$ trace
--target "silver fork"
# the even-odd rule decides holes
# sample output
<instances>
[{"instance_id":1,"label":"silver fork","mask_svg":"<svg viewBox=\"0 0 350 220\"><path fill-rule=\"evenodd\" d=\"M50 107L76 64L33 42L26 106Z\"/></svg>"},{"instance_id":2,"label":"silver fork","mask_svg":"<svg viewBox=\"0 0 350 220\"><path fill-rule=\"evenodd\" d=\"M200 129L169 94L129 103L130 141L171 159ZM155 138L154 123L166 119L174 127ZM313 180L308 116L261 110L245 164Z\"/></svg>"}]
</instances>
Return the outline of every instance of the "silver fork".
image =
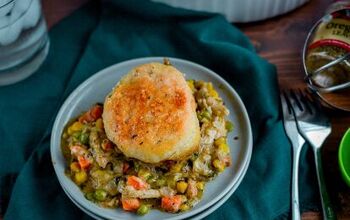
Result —
<instances>
[{"instance_id":1,"label":"silver fork","mask_svg":"<svg viewBox=\"0 0 350 220\"><path fill-rule=\"evenodd\" d=\"M303 145L305 142L304 138L298 133L295 117L288 99L286 98L287 94L283 92L281 95L281 99L283 116L284 128L287 135L292 145L293 150L292 179L292 193L291 197L292 201L291 200L292 210L292 220L300 220L299 195L298 181L299 171L299 161L300 155Z\"/></svg>"},{"instance_id":2,"label":"silver fork","mask_svg":"<svg viewBox=\"0 0 350 220\"><path fill-rule=\"evenodd\" d=\"M323 172L321 156L321 149L322 145L331 132L331 125L329 120L323 112L320 105L318 101L308 94L304 93L300 90L296 91L291 90L288 100L289 99L293 109L297 123L298 131L305 139L309 143L313 150L314 154L317 176L319 186L319 190L322 206L324 219L336 219L336 215L332 207L326 187Z\"/></svg>"}]
</instances>

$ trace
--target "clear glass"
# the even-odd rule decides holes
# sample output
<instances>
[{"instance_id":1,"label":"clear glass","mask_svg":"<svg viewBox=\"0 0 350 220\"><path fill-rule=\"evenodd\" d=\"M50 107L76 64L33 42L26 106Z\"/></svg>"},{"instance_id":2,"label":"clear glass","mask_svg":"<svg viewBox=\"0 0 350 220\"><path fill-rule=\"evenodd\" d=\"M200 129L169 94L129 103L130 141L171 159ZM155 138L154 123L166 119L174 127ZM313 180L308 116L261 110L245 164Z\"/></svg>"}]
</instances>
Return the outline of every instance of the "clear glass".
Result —
<instances>
[{"instance_id":1,"label":"clear glass","mask_svg":"<svg viewBox=\"0 0 350 220\"><path fill-rule=\"evenodd\" d=\"M48 52L49 44L49 39L47 33L47 27L41 9L41 5L39 0L0 0L0 86L15 83L28 77L37 70L45 59Z\"/></svg>"}]
</instances>

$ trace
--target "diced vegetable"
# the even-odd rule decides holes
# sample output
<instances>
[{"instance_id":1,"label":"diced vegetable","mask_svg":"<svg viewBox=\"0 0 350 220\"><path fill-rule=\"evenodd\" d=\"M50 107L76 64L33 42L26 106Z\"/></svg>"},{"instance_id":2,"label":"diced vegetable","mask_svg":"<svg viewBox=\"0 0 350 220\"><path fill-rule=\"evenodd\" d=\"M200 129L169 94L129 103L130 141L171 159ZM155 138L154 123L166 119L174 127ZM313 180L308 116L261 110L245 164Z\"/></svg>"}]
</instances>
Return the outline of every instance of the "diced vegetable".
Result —
<instances>
[{"instance_id":1,"label":"diced vegetable","mask_svg":"<svg viewBox=\"0 0 350 220\"><path fill-rule=\"evenodd\" d=\"M207 86L208 92L210 96L215 98L219 97L218 93L217 92L214 88L212 83L207 83Z\"/></svg>"},{"instance_id":2,"label":"diced vegetable","mask_svg":"<svg viewBox=\"0 0 350 220\"><path fill-rule=\"evenodd\" d=\"M89 135L86 133L81 133L79 137L80 142L85 145L86 144L88 144L89 140Z\"/></svg>"},{"instance_id":3,"label":"diced vegetable","mask_svg":"<svg viewBox=\"0 0 350 220\"><path fill-rule=\"evenodd\" d=\"M148 170L144 169L140 169L138 172L138 176L144 180L146 181L147 180L150 178L151 174Z\"/></svg>"},{"instance_id":4,"label":"diced vegetable","mask_svg":"<svg viewBox=\"0 0 350 220\"><path fill-rule=\"evenodd\" d=\"M230 121L226 121L225 126L226 130L229 132L233 131L234 127L232 123Z\"/></svg>"},{"instance_id":5,"label":"diced vegetable","mask_svg":"<svg viewBox=\"0 0 350 220\"><path fill-rule=\"evenodd\" d=\"M78 156L77 158L80 166L81 168L81 169L85 170L89 168L91 164L90 160L89 160L83 156Z\"/></svg>"},{"instance_id":6,"label":"diced vegetable","mask_svg":"<svg viewBox=\"0 0 350 220\"><path fill-rule=\"evenodd\" d=\"M227 143L223 143L225 144L220 144L218 147L219 150L225 153L229 153L230 151L230 149Z\"/></svg>"},{"instance_id":7,"label":"diced vegetable","mask_svg":"<svg viewBox=\"0 0 350 220\"><path fill-rule=\"evenodd\" d=\"M104 139L101 144L102 149L105 151L109 151L113 149L113 145L111 141L107 139Z\"/></svg>"},{"instance_id":8,"label":"diced vegetable","mask_svg":"<svg viewBox=\"0 0 350 220\"><path fill-rule=\"evenodd\" d=\"M101 106L99 105L94 105L89 111L85 113L79 118L79 122L82 123L87 123L95 121L99 118L101 117L103 110Z\"/></svg>"},{"instance_id":9,"label":"diced vegetable","mask_svg":"<svg viewBox=\"0 0 350 220\"><path fill-rule=\"evenodd\" d=\"M76 183L76 184L80 185L87 181L87 179L88 177L86 172L84 171L80 171L76 173L75 172L74 179Z\"/></svg>"},{"instance_id":10,"label":"diced vegetable","mask_svg":"<svg viewBox=\"0 0 350 220\"><path fill-rule=\"evenodd\" d=\"M135 188L136 190L147 189L149 186L145 181L140 178L139 178L135 176L128 176L127 181L127 185L129 185Z\"/></svg>"},{"instance_id":11,"label":"diced vegetable","mask_svg":"<svg viewBox=\"0 0 350 220\"><path fill-rule=\"evenodd\" d=\"M196 185L199 190L204 190L204 183L202 182L197 182L197 184Z\"/></svg>"},{"instance_id":12,"label":"diced vegetable","mask_svg":"<svg viewBox=\"0 0 350 220\"><path fill-rule=\"evenodd\" d=\"M90 110L90 114L92 117L95 122L98 118L101 118L102 114L103 111L102 106L98 105L96 105L91 109Z\"/></svg>"},{"instance_id":13,"label":"diced vegetable","mask_svg":"<svg viewBox=\"0 0 350 220\"><path fill-rule=\"evenodd\" d=\"M226 144L226 137L221 137L217 139L214 141L215 146L218 146L222 144Z\"/></svg>"},{"instance_id":14,"label":"diced vegetable","mask_svg":"<svg viewBox=\"0 0 350 220\"><path fill-rule=\"evenodd\" d=\"M89 201L94 201L95 200L94 193L92 192L88 192L90 193L86 193L85 196Z\"/></svg>"},{"instance_id":15,"label":"diced vegetable","mask_svg":"<svg viewBox=\"0 0 350 220\"><path fill-rule=\"evenodd\" d=\"M70 135L72 135L74 132L81 131L83 127L83 124L79 122L75 122L69 127L68 128L67 133Z\"/></svg>"},{"instance_id":16,"label":"diced vegetable","mask_svg":"<svg viewBox=\"0 0 350 220\"><path fill-rule=\"evenodd\" d=\"M94 198L99 201L104 201L107 197L107 192L105 190L101 189L97 189L94 194Z\"/></svg>"},{"instance_id":17,"label":"diced vegetable","mask_svg":"<svg viewBox=\"0 0 350 220\"><path fill-rule=\"evenodd\" d=\"M187 83L190 88L192 92L195 91L194 80L187 80Z\"/></svg>"},{"instance_id":18,"label":"diced vegetable","mask_svg":"<svg viewBox=\"0 0 350 220\"><path fill-rule=\"evenodd\" d=\"M156 181L157 186L161 187L167 184L167 182L165 178L158 178Z\"/></svg>"},{"instance_id":19,"label":"diced vegetable","mask_svg":"<svg viewBox=\"0 0 350 220\"><path fill-rule=\"evenodd\" d=\"M140 215L144 215L148 213L149 211L149 207L146 205L142 204L137 210L137 214Z\"/></svg>"},{"instance_id":20,"label":"diced vegetable","mask_svg":"<svg viewBox=\"0 0 350 220\"><path fill-rule=\"evenodd\" d=\"M220 172L224 171L225 166L223 162L218 159L215 159L213 162L213 166Z\"/></svg>"},{"instance_id":21,"label":"diced vegetable","mask_svg":"<svg viewBox=\"0 0 350 220\"><path fill-rule=\"evenodd\" d=\"M181 212L182 211L186 211L190 209L190 207L186 204L182 204L180 207Z\"/></svg>"},{"instance_id":22,"label":"diced vegetable","mask_svg":"<svg viewBox=\"0 0 350 220\"><path fill-rule=\"evenodd\" d=\"M167 177L166 181L168 186L171 188L175 189L177 181L172 177L170 176L168 177Z\"/></svg>"},{"instance_id":23,"label":"diced vegetable","mask_svg":"<svg viewBox=\"0 0 350 220\"><path fill-rule=\"evenodd\" d=\"M178 192L183 193L185 193L186 189L187 189L188 185L186 182L182 181L181 181L177 183L176 187Z\"/></svg>"},{"instance_id":24,"label":"diced vegetable","mask_svg":"<svg viewBox=\"0 0 350 220\"><path fill-rule=\"evenodd\" d=\"M124 198L121 200L123 209L127 211L135 211L140 207L140 203L139 199L133 198Z\"/></svg>"},{"instance_id":25,"label":"diced vegetable","mask_svg":"<svg viewBox=\"0 0 350 220\"><path fill-rule=\"evenodd\" d=\"M175 164L171 167L171 172L177 173L181 172L181 170L184 164L182 163L184 162L179 162Z\"/></svg>"},{"instance_id":26,"label":"diced vegetable","mask_svg":"<svg viewBox=\"0 0 350 220\"><path fill-rule=\"evenodd\" d=\"M96 120L96 127L101 130L103 130L104 127L102 118L100 118Z\"/></svg>"},{"instance_id":27,"label":"diced vegetable","mask_svg":"<svg viewBox=\"0 0 350 220\"><path fill-rule=\"evenodd\" d=\"M177 212L179 209L182 202L182 199L180 195L174 195L176 196L166 197L162 197L161 202L161 209L162 207L165 211L172 212Z\"/></svg>"},{"instance_id":28,"label":"diced vegetable","mask_svg":"<svg viewBox=\"0 0 350 220\"><path fill-rule=\"evenodd\" d=\"M74 172L79 172L81 170L80 167L79 163L77 162L72 162L70 165L70 170Z\"/></svg>"},{"instance_id":29,"label":"diced vegetable","mask_svg":"<svg viewBox=\"0 0 350 220\"><path fill-rule=\"evenodd\" d=\"M211 115L208 110L206 110L202 112L202 116L207 119L210 120L211 119Z\"/></svg>"}]
</instances>

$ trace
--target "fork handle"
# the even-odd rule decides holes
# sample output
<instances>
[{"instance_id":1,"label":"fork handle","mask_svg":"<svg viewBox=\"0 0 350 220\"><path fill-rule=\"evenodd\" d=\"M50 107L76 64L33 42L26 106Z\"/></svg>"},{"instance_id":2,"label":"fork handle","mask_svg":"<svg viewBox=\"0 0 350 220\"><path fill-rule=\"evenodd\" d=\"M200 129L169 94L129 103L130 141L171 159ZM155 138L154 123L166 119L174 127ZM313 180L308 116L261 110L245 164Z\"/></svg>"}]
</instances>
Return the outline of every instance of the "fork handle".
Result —
<instances>
[{"instance_id":1,"label":"fork handle","mask_svg":"<svg viewBox=\"0 0 350 220\"><path fill-rule=\"evenodd\" d=\"M332 206L327 190L324 177L323 168L322 169L321 149L319 148L312 148L314 149L314 153L316 169L320 195L322 205L323 213L323 218L326 220L332 220L337 219L336 215Z\"/></svg>"},{"instance_id":2,"label":"fork handle","mask_svg":"<svg viewBox=\"0 0 350 220\"><path fill-rule=\"evenodd\" d=\"M298 178L299 174L299 161L300 157L301 147L297 148L294 148L293 151L292 172L292 205L292 220L300 220L300 216L299 199L299 191L298 182L299 182Z\"/></svg>"}]
</instances>

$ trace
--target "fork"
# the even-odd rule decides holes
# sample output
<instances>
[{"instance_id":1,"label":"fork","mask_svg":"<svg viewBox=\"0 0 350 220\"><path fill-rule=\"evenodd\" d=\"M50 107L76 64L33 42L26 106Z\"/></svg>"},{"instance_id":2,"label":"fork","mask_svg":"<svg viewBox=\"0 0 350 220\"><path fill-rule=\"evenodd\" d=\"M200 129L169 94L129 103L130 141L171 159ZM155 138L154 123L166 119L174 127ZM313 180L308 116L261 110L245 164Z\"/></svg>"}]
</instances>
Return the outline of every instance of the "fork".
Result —
<instances>
[{"instance_id":1,"label":"fork","mask_svg":"<svg viewBox=\"0 0 350 220\"><path fill-rule=\"evenodd\" d=\"M288 100L289 99L294 112L297 123L297 127L299 132L310 145L312 147L314 155L320 196L322 205L324 219L336 219L336 215L332 207L326 187L323 172L321 156L321 149L322 145L331 132L331 126L328 118L323 112L319 101L314 99L310 94L305 93L300 90L296 91L291 90Z\"/></svg>"},{"instance_id":2,"label":"fork","mask_svg":"<svg viewBox=\"0 0 350 220\"><path fill-rule=\"evenodd\" d=\"M292 199L291 203L292 207L292 220L300 220L299 197L298 181L299 171L299 161L300 155L303 145L305 142L304 138L300 135L297 129L297 126L294 114L288 99L287 100L287 95L284 91L280 96L281 98L282 109L283 115L283 121L284 127L286 134L290 141L292 145L293 151L292 174L292 194L291 199Z\"/></svg>"}]
</instances>

